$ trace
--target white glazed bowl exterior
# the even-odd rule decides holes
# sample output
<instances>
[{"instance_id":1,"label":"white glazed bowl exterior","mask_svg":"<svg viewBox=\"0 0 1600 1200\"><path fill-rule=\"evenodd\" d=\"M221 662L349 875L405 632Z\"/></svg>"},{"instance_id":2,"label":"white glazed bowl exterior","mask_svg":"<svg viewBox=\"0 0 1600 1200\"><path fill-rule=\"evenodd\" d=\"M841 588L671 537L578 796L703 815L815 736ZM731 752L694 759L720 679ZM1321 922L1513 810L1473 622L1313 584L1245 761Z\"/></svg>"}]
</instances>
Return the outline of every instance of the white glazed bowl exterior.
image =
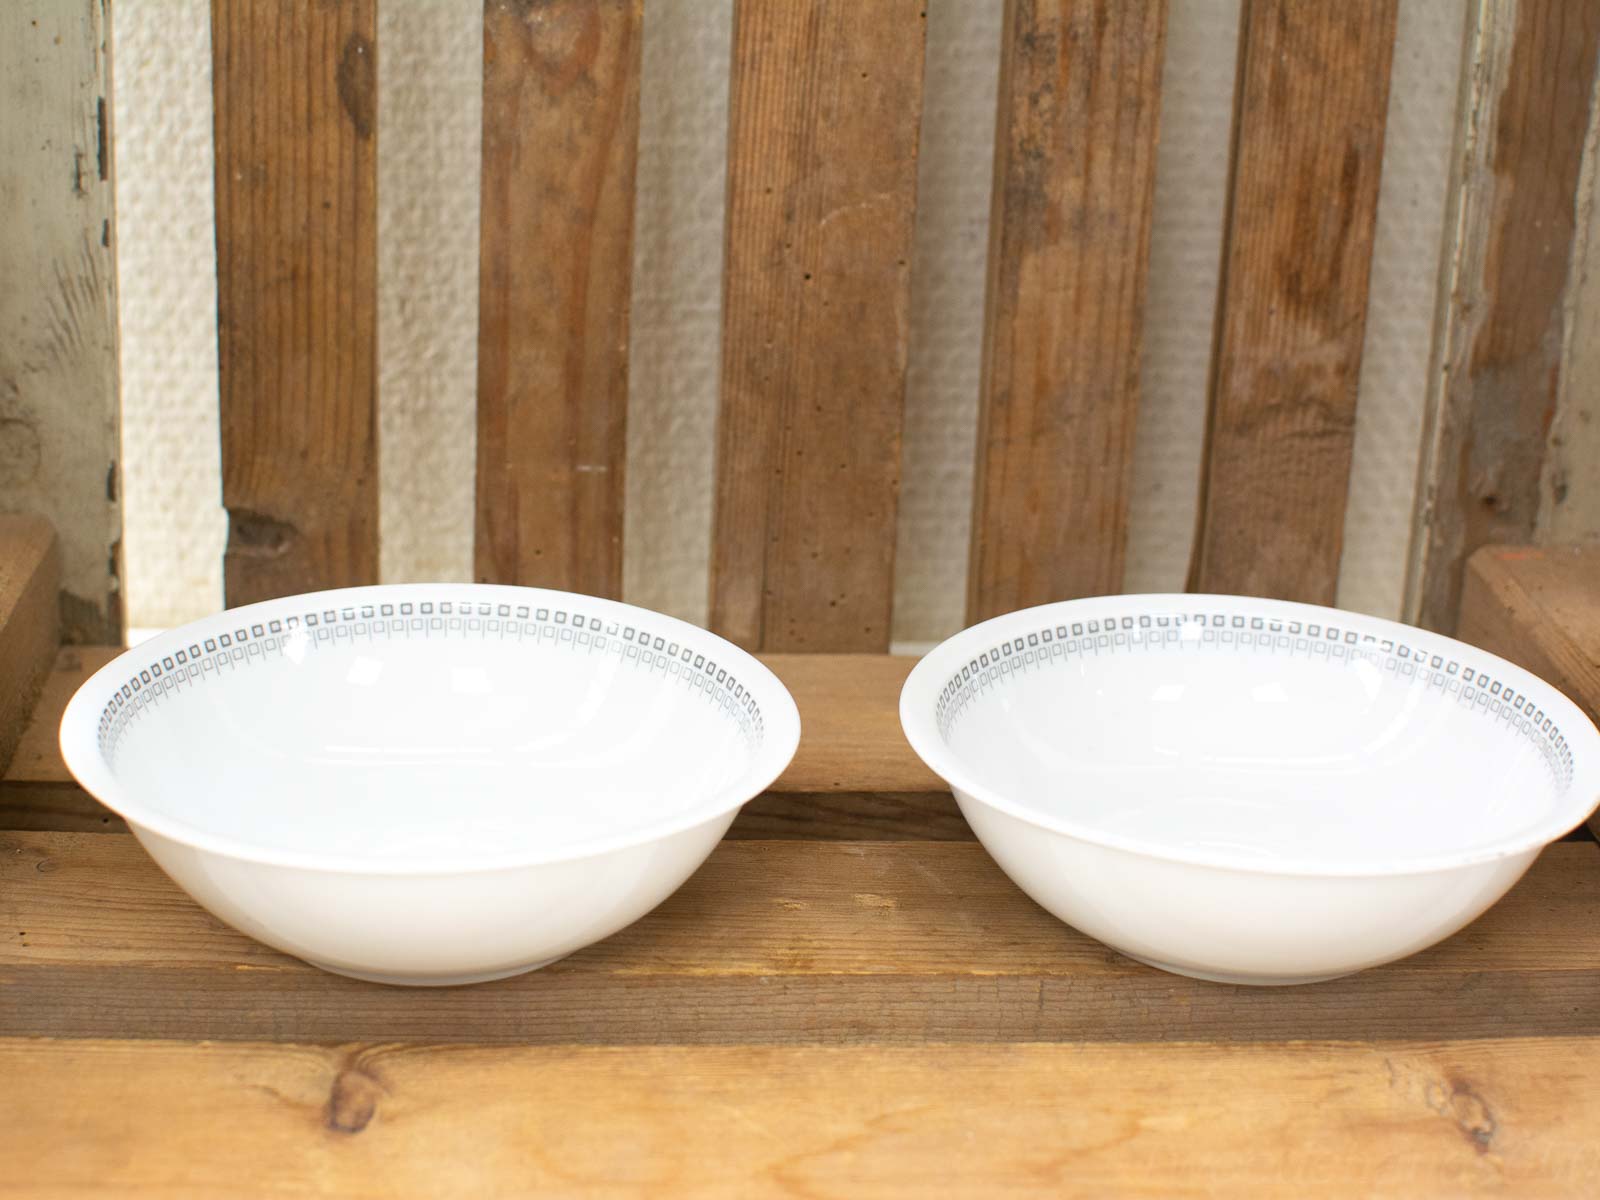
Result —
<instances>
[{"instance_id":1,"label":"white glazed bowl exterior","mask_svg":"<svg viewBox=\"0 0 1600 1200\"><path fill-rule=\"evenodd\" d=\"M1066 602L1013 613L973 627L937 647L912 671L901 696L901 720L914 750L949 783L973 831L1009 877L1042 906L1075 928L1149 965L1205 979L1249 984L1292 984L1331 978L1410 955L1448 936L1478 917L1518 880L1545 844L1580 823L1600 799L1600 734L1575 705L1527 672L1468 645L1379 619L1287 602L1194 595L1121 597ZM1026 739L1043 731L1041 757L1095 757L1097 743L1076 742L1051 715L1017 710L1015 704L1052 703L1053 689L1108 692L1105 672L1123 669L1140 648L1128 641L1160 630L1154 619L1179 613L1221 620L1212 630L1236 638L1261 619L1254 636L1291 634L1291 649L1314 627L1325 646L1314 670L1360 669L1374 689L1397 688L1391 724L1424 737L1431 720L1479 719L1545 734L1553 779L1548 803L1519 828L1483 837L1442 824L1436 847L1341 844L1326 849L1312 837L1297 845L1291 819L1274 845L1206 844L1204 818L1183 837L1185 810L1154 793L1161 786L1181 787L1184 773L1172 768L1174 728L1112 696L1105 716L1134 728L1134 748L1107 752L1117 766L1071 764L1049 787L1019 792L1012 759L1030 753ZM1167 687L1208 687L1206 654L1232 653L1209 636L1187 650L1164 644L1173 666ZM971 704L988 704L991 740L954 747L947 736ZM1134 833L1111 828L1117 813L1096 806L1095 788L1153 813ZM1306 800L1288 789L1250 800L1282 812ZM1271 654L1252 660L1254 686L1275 686ZM1383 791L1355 762L1347 787ZM1174 757L1202 764L1210 748L1185 746ZM1494 810L1515 826L1515 793ZM1485 703L1461 680L1487 678ZM1225 769L1205 782L1227 800ZM1462 802L1458 821L1470 826L1478 807ZM1305 694L1290 681L1283 700L1298 705ZM1324 718L1310 703L1296 717L1309 723ZM1383 805L1405 806L1404 790L1379 798ZM1148 761L1137 761L1137 739L1149 736ZM1015 685L1024 674L1034 675L1029 693ZM1417 757L1451 749L1445 741ZM1460 705L1457 715L1428 707Z\"/></svg>"},{"instance_id":2,"label":"white glazed bowl exterior","mask_svg":"<svg viewBox=\"0 0 1600 1200\"><path fill-rule=\"evenodd\" d=\"M382 982L419 985L472 983L532 970L622 929L668 897L705 860L744 802L763 791L790 761L799 739L798 712L784 686L753 657L698 627L619 603L543 590L485 585L392 585L290 597L220 613L132 648L93 676L71 701L60 728L64 759L84 787L121 816L161 868L215 916L262 942L334 972Z\"/></svg>"}]
</instances>

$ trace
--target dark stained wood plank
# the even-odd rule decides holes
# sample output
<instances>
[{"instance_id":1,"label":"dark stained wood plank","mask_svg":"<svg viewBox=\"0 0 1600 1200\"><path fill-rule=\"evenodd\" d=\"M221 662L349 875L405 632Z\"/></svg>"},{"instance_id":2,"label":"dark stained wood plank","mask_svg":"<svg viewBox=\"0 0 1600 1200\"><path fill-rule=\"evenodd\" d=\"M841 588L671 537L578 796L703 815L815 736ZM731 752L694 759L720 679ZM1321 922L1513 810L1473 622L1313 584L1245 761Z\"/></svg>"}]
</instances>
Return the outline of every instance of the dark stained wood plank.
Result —
<instances>
[{"instance_id":1,"label":"dark stained wood plank","mask_svg":"<svg viewBox=\"0 0 1600 1200\"><path fill-rule=\"evenodd\" d=\"M725 836L735 839L795 839L863 841L892 840L972 841L975 836L950 792L788 792L769 791L747 803ZM4 828L5 787L0 787L0 828Z\"/></svg>"},{"instance_id":2,"label":"dark stained wood plank","mask_svg":"<svg viewBox=\"0 0 1600 1200\"><path fill-rule=\"evenodd\" d=\"M1274 1195L1577 1196L1590 1192L1600 1157L1592 1123L1600 1050L1598 1039L1534 1039L1491 1042L1210 1046L1042 1046L594 1048L364 1046L0 1041L0 1068L22 1103L0 1128L0 1151L12 1174L47 1195L198 1196L539 1194L629 1196L853 1197Z\"/></svg>"},{"instance_id":3,"label":"dark stained wood plank","mask_svg":"<svg viewBox=\"0 0 1600 1200\"><path fill-rule=\"evenodd\" d=\"M59 540L56 567L61 638L74 643L116 641L122 637L118 334L110 0L63 3L23 0L0 6L0 512L35 512L49 517ZM8 743L0 733L0 762Z\"/></svg>"},{"instance_id":4,"label":"dark stained wood plank","mask_svg":"<svg viewBox=\"0 0 1600 1200\"><path fill-rule=\"evenodd\" d=\"M53 525L42 517L0 515L0 774L7 770L30 723L31 713L56 660L60 636L61 549Z\"/></svg>"},{"instance_id":5,"label":"dark stained wood plank","mask_svg":"<svg viewBox=\"0 0 1600 1200\"><path fill-rule=\"evenodd\" d=\"M478 453L475 576L480 581L546 586L618 598L621 592L628 342L642 13L640 0L485 0L484 22L483 142L478 373Z\"/></svg>"},{"instance_id":6,"label":"dark stained wood plank","mask_svg":"<svg viewBox=\"0 0 1600 1200\"><path fill-rule=\"evenodd\" d=\"M1507 899L1454 939L1408 960L1328 984L1281 989L1216 986L1148 969L1069 929L1026 899L975 843L725 842L679 893L633 927L542 971L499 983L459 989L395 989L333 977L245 939L192 905L125 834L10 833L0 840L0 1036L259 1039L315 1041L396 1040L642 1044L1351 1039L1600 1035L1600 846L1572 843L1553 846Z\"/></svg>"},{"instance_id":7,"label":"dark stained wood plank","mask_svg":"<svg viewBox=\"0 0 1600 1200\"><path fill-rule=\"evenodd\" d=\"M1600 7L1557 0L1523 0L1515 6L1481 5L1469 37L1474 72L1464 96L1446 249L1406 605L1406 617L1430 628L1451 631L1459 612L1464 564L1482 545L1527 543L1535 540L1547 442L1561 393L1567 297L1577 218L1579 183L1600 54Z\"/></svg>"},{"instance_id":8,"label":"dark stained wood plank","mask_svg":"<svg viewBox=\"0 0 1600 1200\"><path fill-rule=\"evenodd\" d=\"M909 278L922 89L925 19L920 0L738 0L735 10L716 501L712 545L711 628L747 648L774 651L883 651L888 647L909 311Z\"/></svg>"},{"instance_id":9,"label":"dark stained wood plank","mask_svg":"<svg viewBox=\"0 0 1600 1200\"><path fill-rule=\"evenodd\" d=\"M1191 590L1259 595L1327 604L1334 603L1348 489L1397 0L1358 0L1337 4L1305 4L1289 0L1246 0L1242 16L1232 167L1198 529L1189 582Z\"/></svg>"},{"instance_id":10,"label":"dark stained wood plank","mask_svg":"<svg viewBox=\"0 0 1600 1200\"><path fill-rule=\"evenodd\" d=\"M378 508L376 426L376 45L374 0L349 0L336 4L284 4L269 0L212 0L223 498L230 522L225 564L225 598L230 606L314 589L378 582Z\"/></svg>"},{"instance_id":11,"label":"dark stained wood plank","mask_svg":"<svg viewBox=\"0 0 1600 1200\"><path fill-rule=\"evenodd\" d=\"M1003 38L983 370L967 613L969 622L1055 600L1118 592L1122 582L1154 183L1166 10L1165 0L1009 0Z\"/></svg>"},{"instance_id":12,"label":"dark stained wood plank","mask_svg":"<svg viewBox=\"0 0 1600 1200\"><path fill-rule=\"evenodd\" d=\"M1600 723L1600 545L1545 547L1483 547L1473 554L1466 567L1457 635L1526 668L1567 694L1595 721ZM1599 811L1589 819L1590 828L1600 836Z\"/></svg>"}]
</instances>

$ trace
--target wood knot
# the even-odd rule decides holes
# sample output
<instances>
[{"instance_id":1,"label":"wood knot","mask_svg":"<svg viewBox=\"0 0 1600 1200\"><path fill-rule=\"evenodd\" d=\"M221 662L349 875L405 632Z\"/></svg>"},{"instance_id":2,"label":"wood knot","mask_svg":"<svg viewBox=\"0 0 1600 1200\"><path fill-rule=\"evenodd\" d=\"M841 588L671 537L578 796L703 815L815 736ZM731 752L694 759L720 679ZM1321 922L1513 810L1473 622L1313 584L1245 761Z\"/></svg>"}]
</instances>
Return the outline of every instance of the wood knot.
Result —
<instances>
[{"instance_id":1,"label":"wood knot","mask_svg":"<svg viewBox=\"0 0 1600 1200\"><path fill-rule=\"evenodd\" d=\"M379 1099L385 1089L378 1079L359 1066L350 1066L340 1071L334 1080L326 1107L325 1122L328 1128L334 1131L351 1135L361 1133L374 1117Z\"/></svg>"},{"instance_id":2,"label":"wood knot","mask_svg":"<svg viewBox=\"0 0 1600 1200\"><path fill-rule=\"evenodd\" d=\"M1435 1083L1428 1085L1427 1102L1436 1113L1452 1121L1479 1154L1485 1154L1490 1150L1497 1130L1497 1121L1486 1101L1467 1083L1458 1079L1452 1079L1443 1084Z\"/></svg>"},{"instance_id":3,"label":"wood knot","mask_svg":"<svg viewBox=\"0 0 1600 1200\"><path fill-rule=\"evenodd\" d=\"M347 39L342 50L336 73L336 84L342 107L350 119L358 137L364 140L372 136L376 118L376 73L374 48L370 42L360 34L352 33Z\"/></svg>"}]
</instances>

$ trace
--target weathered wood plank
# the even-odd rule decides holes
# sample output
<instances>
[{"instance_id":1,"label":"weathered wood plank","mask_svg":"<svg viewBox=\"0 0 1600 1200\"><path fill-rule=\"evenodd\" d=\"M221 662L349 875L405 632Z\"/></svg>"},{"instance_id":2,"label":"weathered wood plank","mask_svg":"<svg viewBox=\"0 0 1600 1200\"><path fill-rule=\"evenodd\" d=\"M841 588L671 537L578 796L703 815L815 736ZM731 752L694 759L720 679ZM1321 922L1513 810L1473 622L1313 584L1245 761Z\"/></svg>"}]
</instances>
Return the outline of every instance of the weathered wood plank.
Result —
<instances>
[{"instance_id":1,"label":"weathered wood plank","mask_svg":"<svg viewBox=\"0 0 1600 1200\"><path fill-rule=\"evenodd\" d=\"M1198 529L1190 576L1190 589L1334 603L1349 479L1397 0L1366 0L1330 5L1300 4L1290 0L1248 0L1243 11L1232 167Z\"/></svg>"},{"instance_id":2,"label":"weathered wood plank","mask_svg":"<svg viewBox=\"0 0 1600 1200\"><path fill-rule=\"evenodd\" d=\"M6 783L17 782L70 783L72 778L62 762L57 737L61 717L70 698L87 678L121 652L119 648L95 646L69 646L61 649L54 658L52 669L44 679L31 715L3 777Z\"/></svg>"},{"instance_id":3,"label":"weathered wood plank","mask_svg":"<svg viewBox=\"0 0 1600 1200\"><path fill-rule=\"evenodd\" d=\"M795 792L769 791L748 802L725 835L732 839L898 840L972 841L975 836L950 792ZM4 818L6 789L0 786L0 828L6 828Z\"/></svg>"},{"instance_id":4,"label":"weathered wood plank","mask_svg":"<svg viewBox=\"0 0 1600 1200\"><path fill-rule=\"evenodd\" d=\"M60 632L60 546L51 523L40 517L0 515L0 775L8 768L31 721L32 711L56 659Z\"/></svg>"},{"instance_id":5,"label":"weathered wood plank","mask_svg":"<svg viewBox=\"0 0 1600 1200\"><path fill-rule=\"evenodd\" d=\"M1474 6L1450 215L1444 261L1405 612L1407 619L1448 633L1458 617L1465 562L1480 545L1530 543L1537 532L1546 446L1561 387L1562 354L1580 175L1600 54L1600 7L1557 0L1521 0L1513 6L1481 0Z\"/></svg>"},{"instance_id":6,"label":"weathered wood plank","mask_svg":"<svg viewBox=\"0 0 1600 1200\"><path fill-rule=\"evenodd\" d=\"M291 6L268 0L212 0L223 499L231 520L225 562L225 593L230 606L315 589L378 581L378 508L376 428L376 40L374 0Z\"/></svg>"},{"instance_id":7,"label":"weathered wood plank","mask_svg":"<svg viewBox=\"0 0 1600 1200\"><path fill-rule=\"evenodd\" d=\"M909 285L925 23L920 0L862 4L846 0L738 0L735 11L716 502L712 543L711 628L743 646L776 651L882 651L888 647L903 404L907 360Z\"/></svg>"},{"instance_id":8,"label":"weathered wood plank","mask_svg":"<svg viewBox=\"0 0 1600 1200\"><path fill-rule=\"evenodd\" d=\"M404 1039L547 1043L742 1043L1193 1040L1600 1035L1600 849L1591 843L1552 846L1520 886L1468 930L1421 956L1313 988L1255 989L1201 983L1145 968L1064 926L1025 898L975 843L726 842L678 894L627 931L537 973L491 985L419 992L339 979L276 953L219 924L185 898L125 835L10 833L0 839L0 1036L161 1037L327 1041Z\"/></svg>"},{"instance_id":9,"label":"weathered wood plank","mask_svg":"<svg viewBox=\"0 0 1600 1200\"><path fill-rule=\"evenodd\" d=\"M0 511L47 514L59 534L59 606L62 637L74 642L116 642L122 635L120 592L119 416L109 2L97 0L72 5L27 0L0 6L0 291Z\"/></svg>"},{"instance_id":10,"label":"weathered wood plank","mask_svg":"<svg viewBox=\"0 0 1600 1200\"><path fill-rule=\"evenodd\" d=\"M1166 8L1164 0L1010 0L1003 37L987 306L967 614L972 622L1025 606L1121 590L1152 210Z\"/></svg>"},{"instance_id":11,"label":"weathered wood plank","mask_svg":"<svg viewBox=\"0 0 1600 1200\"><path fill-rule=\"evenodd\" d=\"M1457 633L1462 639L1496 653L1534 672L1568 695L1594 720L1600 723L1600 545L1559 547L1483 547L1467 563ZM1600 815L1591 816L1589 826L1600 836Z\"/></svg>"},{"instance_id":12,"label":"weathered wood plank","mask_svg":"<svg viewBox=\"0 0 1600 1200\"><path fill-rule=\"evenodd\" d=\"M621 594L627 368L642 12L641 0L567 0L534 6L512 0L485 0L478 398L476 578L617 597Z\"/></svg>"},{"instance_id":13,"label":"weathered wood plank","mask_svg":"<svg viewBox=\"0 0 1600 1200\"><path fill-rule=\"evenodd\" d=\"M244 1196L293 1193L434 1196L519 1191L607 1195L846 1196L1066 1196L1214 1194L1582 1195L1591 1187L1600 1156L1592 1128L1600 1039L1481 1042L1208 1046L937 1046L921 1048L526 1048L7 1041L0 1044L0 1066L16 1094L29 1097L0 1127L0 1149L13 1175L52 1195Z\"/></svg>"}]
</instances>

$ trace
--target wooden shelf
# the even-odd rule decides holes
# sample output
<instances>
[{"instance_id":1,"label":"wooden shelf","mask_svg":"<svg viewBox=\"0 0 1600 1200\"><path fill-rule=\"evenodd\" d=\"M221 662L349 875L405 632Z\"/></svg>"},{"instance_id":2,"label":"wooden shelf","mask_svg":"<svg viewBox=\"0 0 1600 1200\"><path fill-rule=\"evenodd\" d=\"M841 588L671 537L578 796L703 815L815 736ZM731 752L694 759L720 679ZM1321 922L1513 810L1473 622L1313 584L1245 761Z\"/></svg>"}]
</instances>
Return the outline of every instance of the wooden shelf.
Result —
<instances>
[{"instance_id":1,"label":"wooden shelf","mask_svg":"<svg viewBox=\"0 0 1600 1200\"><path fill-rule=\"evenodd\" d=\"M901 740L893 713L908 661L868 656L768 659L796 692L809 735L792 768L680 892L631 928L536 974L464 989L398 990L327 975L236 934L191 903L63 772L53 730L70 691L112 651L64 650L0 791L0 1071L15 1102L0 1126L0 1177L55 1194L484 1194L507 1186L626 1195L1040 1195L1296 1189L1300 1194L1583 1192L1600 1166L1600 845L1554 845L1512 893L1459 936L1402 962L1317 986L1260 990L1204 983L1145 968L1059 923L1017 891L970 836L952 802Z\"/></svg>"}]
</instances>

